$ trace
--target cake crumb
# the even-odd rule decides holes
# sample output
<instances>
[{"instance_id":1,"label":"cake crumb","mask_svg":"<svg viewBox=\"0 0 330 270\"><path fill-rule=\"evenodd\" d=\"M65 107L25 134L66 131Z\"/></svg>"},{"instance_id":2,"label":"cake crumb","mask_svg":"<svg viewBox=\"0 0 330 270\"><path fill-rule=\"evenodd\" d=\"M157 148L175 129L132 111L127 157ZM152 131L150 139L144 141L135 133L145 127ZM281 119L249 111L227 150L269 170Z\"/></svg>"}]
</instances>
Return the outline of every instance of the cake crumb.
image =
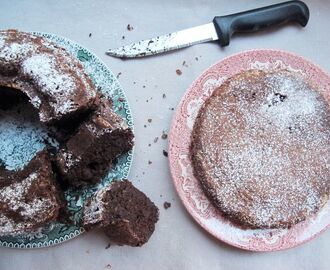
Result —
<instances>
[{"instance_id":1,"label":"cake crumb","mask_svg":"<svg viewBox=\"0 0 330 270\"><path fill-rule=\"evenodd\" d=\"M170 108L168 109L174 111L174 110L173 106L172 108Z\"/></svg>"},{"instance_id":2,"label":"cake crumb","mask_svg":"<svg viewBox=\"0 0 330 270\"><path fill-rule=\"evenodd\" d=\"M106 267L108 269L112 269L112 266L109 264L107 264Z\"/></svg>"},{"instance_id":3,"label":"cake crumb","mask_svg":"<svg viewBox=\"0 0 330 270\"><path fill-rule=\"evenodd\" d=\"M149 160L148 163L150 166L152 163L152 161Z\"/></svg>"},{"instance_id":4,"label":"cake crumb","mask_svg":"<svg viewBox=\"0 0 330 270\"><path fill-rule=\"evenodd\" d=\"M89 37L92 37L92 33L89 33Z\"/></svg>"},{"instance_id":5,"label":"cake crumb","mask_svg":"<svg viewBox=\"0 0 330 270\"><path fill-rule=\"evenodd\" d=\"M163 151L163 155L166 157L168 157L168 152L164 150Z\"/></svg>"},{"instance_id":6,"label":"cake crumb","mask_svg":"<svg viewBox=\"0 0 330 270\"><path fill-rule=\"evenodd\" d=\"M158 143L157 142L159 138L160 137L155 137L154 142L154 143Z\"/></svg>"},{"instance_id":7,"label":"cake crumb","mask_svg":"<svg viewBox=\"0 0 330 270\"><path fill-rule=\"evenodd\" d=\"M105 249L109 249L111 247L111 243L109 243L105 248Z\"/></svg>"},{"instance_id":8,"label":"cake crumb","mask_svg":"<svg viewBox=\"0 0 330 270\"><path fill-rule=\"evenodd\" d=\"M166 132L164 131L163 130L161 138L164 140L166 140L168 136Z\"/></svg>"},{"instance_id":9,"label":"cake crumb","mask_svg":"<svg viewBox=\"0 0 330 270\"><path fill-rule=\"evenodd\" d=\"M166 98L166 94L164 93L163 92L162 98L165 99Z\"/></svg>"},{"instance_id":10,"label":"cake crumb","mask_svg":"<svg viewBox=\"0 0 330 270\"><path fill-rule=\"evenodd\" d=\"M185 62L187 61L183 61L182 66L187 67L188 67L187 63Z\"/></svg>"},{"instance_id":11,"label":"cake crumb","mask_svg":"<svg viewBox=\"0 0 330 270\"><path fill-rule=\"evenodd\" d=\"M120 71L116 76L117 79L119 79L119 78L122 73Z\"/></svg>"},{"instance_id":12,"label":"cake crumb","mask_svg":"<svg viewBox=\"0 0 330 270\"><path fill-rule=\"evenodd\" d=\"M171 207L171 203L166 201L165 201L163 205L165 210L166 210Z\"/></svg>"},{"instance_id":13,"label":"cake crumb","mask_svg":"<svg viewBox=\"0 0 330 270\"><path fill-rule=\"evenodd\" d=\"M119 101L117 102L123 102L125 100L121 97L120 96L117 100Z\"/></svg>"},{"instance_id":14,"label":"cake crumb","mask_svg":"<svg viewBox=\"0 0 330 270\"><path fill-rule=\"evenodd\" d=\"M151 147L151 144L149 142L148 147Z\"/></svg>"},{"instance_id":15,"label":"cake crumb","mask_svg":"<svg viewBox=\"0 0 330 270\"><path fill-rule=\"evenodd\" d=\"M125 39L125 36L122 36L122 39Z\"/></svg>"},{"instance_id":16,"label":"cake crumb","mask_svg":"<svg viewBox=\"0 0 330 270\"><path fill-rule=\"evenodd\" d=\"M144 125L144 128L148 127L146 126L148 125Z\"/></svg>"},{"instance_id":17,"label":"cake crumb","mask_svg":"<svg viewBox=\"0 0 330 270\"><path fill-rule=\"evenodd\" d=\"M147 121L150 123L152 122L152 119L149 118Z\"/></svg>"},{"instance_id":18,"label":"cake crumb","mask_svg":"<svg viewBox=\"0 0 330 270\"><path fill-rule=\"evenodd\" d=\"M132 31L134 29L132 25L128 24L127 26L127 30L130 31Z\"/></svg>"},{"instance_id":19,"label":"cake crumb","mask_svg":"<svg viewBox=\"0 0 330 270\"><path fill-rule=\"evenodd\" d=\"M182 76L182 71L179 69L177 69L176 72L176 74L180 76L181 74Z\"/></svg>"},{"instance_id":20,"label":"cake crumb","mask_svg":"<svg viewBox=\"0 0 330 270\"><path fill-rule=\"evenodd\" d=\"M197 57L195 57L195 60L198 61L200 59Z\"/></svg>"},{"instance_id":21,"label":"cake crumb","mask_svg":"<svg viewBox=\"0 0 330 270\"><path fill-rule=\"evenodd\" d=\"M146 86L144 85L141 87L146 88Z\"/></svg>"},{"instance_id":22,"label":"cake crumb","mask_svg":"<svg viewBox=\"0 0 330 270\"><path fill-rule=\"evenodd\" d=\"M90 251L88 250L85 251L87 252L85 253L90 254Z\"/></svg>"}]
</instances>

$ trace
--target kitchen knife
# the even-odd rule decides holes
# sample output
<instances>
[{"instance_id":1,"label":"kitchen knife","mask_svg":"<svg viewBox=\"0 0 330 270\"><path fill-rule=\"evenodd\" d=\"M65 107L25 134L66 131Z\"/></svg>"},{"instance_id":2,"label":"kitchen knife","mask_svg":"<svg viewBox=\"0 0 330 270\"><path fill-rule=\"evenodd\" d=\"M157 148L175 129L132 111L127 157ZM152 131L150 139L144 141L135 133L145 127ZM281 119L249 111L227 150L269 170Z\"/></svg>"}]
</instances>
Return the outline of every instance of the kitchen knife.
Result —
<instances>
[{"instance_id":1,"label":"kitchen knife","mask_svg":"<svg viewBox=\"0 0 330 270\"><path fill-rule=\"evenodd\" d=\"M306 4L301 1L289 1L256 9L225 16L216 16L211 23L206 24L153 38L137 42L121 47L115 49L111 49L106 52L108 55L121 58L132 58L148 56L166 52L182 48L204 42L219 40L221 46L229 46L230 38L234 33L249 32L254 32L278 25L290 22L295 22L305 27L309 19L309 10Z\"/></svg>"}]
</instances>

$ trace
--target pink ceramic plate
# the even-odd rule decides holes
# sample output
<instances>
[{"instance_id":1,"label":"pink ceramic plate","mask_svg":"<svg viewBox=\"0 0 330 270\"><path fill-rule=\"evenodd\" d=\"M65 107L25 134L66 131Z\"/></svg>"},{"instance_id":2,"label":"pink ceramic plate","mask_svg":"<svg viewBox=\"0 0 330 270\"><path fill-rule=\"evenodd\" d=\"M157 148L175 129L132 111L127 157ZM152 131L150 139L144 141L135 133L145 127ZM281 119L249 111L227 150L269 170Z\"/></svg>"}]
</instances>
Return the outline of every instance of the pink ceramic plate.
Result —
<instances>
[{"instance_id":1,"label":"pink ceramic plate","mask_svg":"<svg viewBox=\"0 0 330 270\"><path fill-rule=\"evenodd\" d=\"M229 244L243 249L257 251L273 251L291 248L311 240L325 230L330 224L330 201L315 216L288 229L244 230L234 225L216 210L204 194L197 180L193 175L192 167L189 156L190 137L196 115L203 102L209 97L215 88L220 85L225 79L248 69L276 70L285 69L302 74L311 85L319 88L330 105L330 76L312 63L300 57L287 52L270 50L254 50L237 54L224 59L212 66L199 76L187 90L178 107L173 120L169 136L169 156L170 168L174 184L181 199L190 214L203 228L217 238Z\"/></svg>"}]
</instances>

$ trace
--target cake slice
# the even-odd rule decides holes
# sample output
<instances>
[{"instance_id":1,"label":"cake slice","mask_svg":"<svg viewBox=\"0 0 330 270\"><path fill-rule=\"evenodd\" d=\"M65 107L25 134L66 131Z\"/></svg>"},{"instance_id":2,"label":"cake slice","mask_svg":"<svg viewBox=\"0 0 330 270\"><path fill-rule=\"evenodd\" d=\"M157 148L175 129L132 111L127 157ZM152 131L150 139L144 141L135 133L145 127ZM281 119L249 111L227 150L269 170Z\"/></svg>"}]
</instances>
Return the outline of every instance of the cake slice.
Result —
<instances>
[{"instance_id":1,"label":"cake slice","mask_svg":"<svg viewBox=\"0 0 330 270\"><path fill-rule=\"evenodd\" d=\"M6 170L3 166L0 169L0 235L13 235L32 231L50 222L58 219L60 212L65 205L63 194L56 185L50 161L46 151L40 151L22 170L15 172Z\"/></svg>"},{"instance_id":2,"label":"cake slice","mask_svg":"<svg viewBox=\"0 0 330 270\"><path fill-rule=\"evenodd\" d=\"M80 62L66 50L48 39L30 33L13 30L0 30L0 86L15 89L28 97L30 102L38 111L41 122L49 124L53 124L61 122L69 122L76 119L80 115L95 108L96 90Z\"/></svg>"},{"instance_id":3,"label":"cake slice","mask_svg":"<svg viewBox=\"0 0 330 270\"><path fill-rule=\"evenodd\" d=\"M56 159L59 173L64 181L73 186L78 187L88 184L95 184L106 174L116 157L132 149L134 136L132 131L121 118L112 111L110 101L103 98L100 102L98 109L78 127L77 131L61 146Z\"/></svg>"},{"instance_id":4,"label":"cake slice","mask_svg":"<svg viewBox=\"0 0 330 270\"><path fill-rule=\"evenodd\" d=\"M88 230L94 228L102 228L110 240L120 245L141 246L147 242L154 231L159 214L158 209L150 199L145 194L134 187L130 181L126 180L114 180L112 183L104 187L85 202L83 214L82 226Z\"/></svg>"}]
</instances>

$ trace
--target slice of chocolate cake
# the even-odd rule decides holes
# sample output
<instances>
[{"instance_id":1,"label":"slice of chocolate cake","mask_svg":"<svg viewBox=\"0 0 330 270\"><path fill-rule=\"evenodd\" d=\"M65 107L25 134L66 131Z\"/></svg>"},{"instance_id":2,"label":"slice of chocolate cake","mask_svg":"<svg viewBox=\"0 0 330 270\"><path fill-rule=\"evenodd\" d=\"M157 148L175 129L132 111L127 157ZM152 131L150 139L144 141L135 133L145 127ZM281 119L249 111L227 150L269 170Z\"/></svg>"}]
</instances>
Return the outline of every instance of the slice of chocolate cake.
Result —
<instances>
[{"instance_id":1,"label":"slice of chocolate cake","mask_svg":"<svg viewBox=\"0 0 330 270\"><path fill-rule=\"evenodd\" d=\"M86 230L93 228L102 228L110 240L120 245L141 246L147 242L154 231L159 214L158 209L150 199L143 193L134 187L130 181L126 180L115 180L110 184L101 189L89 199L85 202L82 225Z\"/></svg>"},{"instance_id":2,"label":"slice of chocolate cake","mask_svg":"<svg viewBox=\"0 0 330 270\"><path fill-rule=\"evenodd\" d=\"M46 151L40 151L22 170L15 172L6 170L3 166L0 169L0 235L13 235L34 230L45 224L58 219L59 213L65 205L61 192L56 185L52 171L50 160Z\"/></svg>"},{"instance_id":3,"label":"slice of chocolate cake","mask_svg":"<svg viewBox=\"0 0 330 270\"><path fill-rule=\"evenodd\" d=\"M30 33L14 30L0 30L0 86L3 86L16 89L27 96L31 104L38 110L40 119L42 122L50 124L66 121L74 121L78 116L95 107L96 90L80 62L67 51L48 39Z\"/></svg>"},{"instance_id":4,"label":"slice of chocolate cake","mask_svg":"<svg viewBox=\"0 0 330 270\"><path fill-rule=\"evenodd\" d=\"M106 174L115 158L124 153L132 149L134 136L132 131L121 118L112 111L110 101L105 99L101 99L98 109L85 121L80 125L76 131L65 144L63 144L57 155L57 166L60 174L64 181L73 186L78 187L87 184L92 184L96 183Z\"/></svg>"}]
</instances>

